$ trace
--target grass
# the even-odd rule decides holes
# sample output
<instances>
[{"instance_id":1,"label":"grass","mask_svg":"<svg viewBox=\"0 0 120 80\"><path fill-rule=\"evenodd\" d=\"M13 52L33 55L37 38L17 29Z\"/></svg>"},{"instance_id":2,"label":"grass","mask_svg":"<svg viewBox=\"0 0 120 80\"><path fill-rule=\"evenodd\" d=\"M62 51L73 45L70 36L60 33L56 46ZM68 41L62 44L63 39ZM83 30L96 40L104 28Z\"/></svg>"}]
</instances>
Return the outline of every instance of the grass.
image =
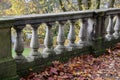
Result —
<instances>
[{"instance_id":1,"label":"grass","mask_svg":"<svg viewBox=\"0 0 120 80\"><path fill-rule=\"evenodd\" d=\"M24 48L23 56L24 55L26 57L30 54L31 50L31 48ZM13 48L12 49L12 56L14 57L16 54ZM39 50L41 53L43 49L41 48L39 48Z\"/></svg>"}]
</instances>

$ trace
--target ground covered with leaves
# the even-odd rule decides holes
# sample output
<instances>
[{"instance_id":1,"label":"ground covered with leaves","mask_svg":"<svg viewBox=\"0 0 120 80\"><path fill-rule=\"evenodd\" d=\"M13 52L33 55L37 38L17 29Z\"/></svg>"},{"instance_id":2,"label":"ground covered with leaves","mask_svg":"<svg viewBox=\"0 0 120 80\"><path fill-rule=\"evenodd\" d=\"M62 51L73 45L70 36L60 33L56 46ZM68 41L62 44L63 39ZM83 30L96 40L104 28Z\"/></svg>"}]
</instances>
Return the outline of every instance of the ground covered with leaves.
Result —
<instances>
[{"instance_id":1,"label":"ground covered with leaves","mask_svg":"<svg viewBox=\"0 0 120 80\"><path fill-rule=\"evenodd\" d=\"M22 78L19 80L120 80L120 47L116 47L116 48L112 50L110 49L108 49L107 55L106 53L103 55L96 58L95 58L91 55L85 55L77 57L71 59L67 62L66 63L62 63L58 61L53 61L53 62L52 66L49 66L43 71L35 73L29 73L31 74L26 77L27 78Z\"/></svg>"}]
</instances>

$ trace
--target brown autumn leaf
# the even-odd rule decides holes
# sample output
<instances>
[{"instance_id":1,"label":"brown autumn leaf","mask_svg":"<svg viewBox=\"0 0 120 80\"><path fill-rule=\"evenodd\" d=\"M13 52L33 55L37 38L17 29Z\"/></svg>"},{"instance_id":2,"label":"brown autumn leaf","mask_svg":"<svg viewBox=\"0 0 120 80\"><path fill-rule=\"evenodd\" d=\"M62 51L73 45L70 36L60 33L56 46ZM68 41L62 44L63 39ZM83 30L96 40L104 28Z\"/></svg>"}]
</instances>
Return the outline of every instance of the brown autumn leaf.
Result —
<instances>
[{"instance_id":1,"label":"brown autumn leaf","mask_svg":"<svg viewBox=\"0 0 120 80\"><path fill-rule=\"evenodd\" d=\"M50 77L49 76L48 80L54 80L54 78Z\"/></svg>"},{"instance_id":2,"label":"brown autumn leaf","mask_svg":"<svg viewBox=\"0 0 120 80\"><path fill-rule=\"evenodd\" d=\"M113 78L106 78L103 80L116 80Z\"/></svg>"},{"instance_id":3,"label":"brown autumn leaf","mask_svg":"<svg viewBox=\"0 0 120 80\"><path fill-rule=\"evenodd\" d=\"M50 73L58 74L57 69L52 67L51 66Z\"/></svg>"},{"instance_id":4,"label":"brown autumn leaf","mask_svg":"<svg viewBox=\"0 0 120 80\"><path fill-rule=\"evenodd\" d=\"M94 79L97 80L105 80L100 77L98 77Z\"/></svg>"}]
</instances>

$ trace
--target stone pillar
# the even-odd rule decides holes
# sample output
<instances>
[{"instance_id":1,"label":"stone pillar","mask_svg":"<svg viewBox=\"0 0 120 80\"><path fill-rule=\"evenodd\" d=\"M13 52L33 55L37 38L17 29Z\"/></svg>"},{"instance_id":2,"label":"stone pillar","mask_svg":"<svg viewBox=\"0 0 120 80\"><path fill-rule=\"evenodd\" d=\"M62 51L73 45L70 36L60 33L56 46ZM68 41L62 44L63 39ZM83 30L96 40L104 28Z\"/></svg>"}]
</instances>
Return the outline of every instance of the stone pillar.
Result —
<instances>
[{"instance_id":1,"label":"stone pillar","mask_svg":"<svg viewBox=\"0 0 120 80\"><path fill-rule=\"evenodd\" d=\"M58 44L54 50L56 53L57 54L61 54L65 52L66 51L66 47L64 45L65 40L64 29L64 22L59 22L59 29L57 39Z\"/></svg>"},{"instance_id":2,"label":"stone pillar","mask_svg":"<svg viewBox=\"0 0 120 80\"><path fill-rule=\"evenodd\" d=\"M82 48L86 46L87 45L86 41L86 37L87 29L86 28L87 24L86 26L86 21L83 17L83 19L81 19L81 24L79 33L78 37L79 35L80 41L78 43L78 48Z\"/></svg>"},{"instance_id":3,"label":"stone pillar","mask_svg":"<svg viewBox=\"0 0 120 80\"><path fill-rule=\"evenodd\" d=\"M113 28L114 30L113 25L113 16L111 15L107 16L109 17L109 22L106 30L107 34L106 36L105 36L107 41L110 41L114 39L113 34L114 31Z\"/></svg>"},{"instance_id":4,"label":"stone pillar","mask_svg":"<svg viewBox=\"0 0 120 80\"><path fill-rule=\"evenodd\" d=\"M93 52L94 56L98 56L104 53L105 49L106 51L105 44L105 35L106 31L105 26L105 12L103 11L96 11L96 15L95 13L93 17L94 19L94 38L92 48L92 54Z\"/></svg>"},{"instance_id":5,"label":"stone pillar","mask_svg":"<svg viewBox=\"0 0 120 80\"><path fill-rule=\"evenodd\" d=\"M0 80L18 80L18 77L16 71L16 65L15 61L12 57L12 53L11 38L11 26L10 28L11 24L11 21L3 21L3 23L0 19Z\"/></svg>"},{"instance_id":6,"label":"stone pillar","mask_svg":"<svg viewBox=\"0 0 120 80\"><path fill-rule=\"evenodd\" d=\"M94 26L95 28L95 22L94 18L90 17L92 18L88 18L88 22L87 35L87 44L91 46L92 44L93 46L93 42L95 35Z\"/></svg>"},{"instance_id":7,"label":"stone pillar","mask_svg":"<svg viewBox=\"0 0 120 80\"><path fill-rule=\"evenodd\" d=\"M22 31L24 27L25 26L15 26L14 28L16 31L17 36L16 34L16 40L14 46L14 47L16 54L15 59L17 63L23 63L27 62L27 61L23 54L24 48L24 44L22 35Z\"/></svg>"},{"instance_id":8,"label":"stone pillar","mask_svg":"<svg viewBox=\"0 0 120 80\"><path fill-rule=\"evenodd\" d=\"M74 43L76 39L75 30L75 21L71 20L73 21L70 21L70 27L68 35L67 39L68 37L69 42L67 46L68 46L69 49L70 47L70 50L74 50L76 48L76 44Z\"/></svg>"},{"instance_id":9,"label":"stone pillar","mask_svg":"<svg viewBox=\"0 0 120 80\"><path fill-rule=\"evenodd\" d=\"M101 11L99 12L99 11L95 13L97 14L94 14L94 23L95 21L94 26L94 28L95 32L94 30L95 35L94 36L95 40L102 39L104 39L106 31L105 26L105 20L106 16L105 18L105 12L103 11L102 13Z\"/></svg>"},{"instance_id":10,"label":"stone pillar","mask_svg":"<svg viewBox=\"0 0 120 80\"><path fill-rule=\"evenodd\" d=\"M47 23L46 26L46 33L44 41L45 49L43 51L43 57L46 58L50 55L52 55L53 54L54 56L54 52L52 48L53 43L52 32L51 34L52 23Z\"/></svg>"},{"instance_id":11,"label":"stone pillar","mask_svg":"<svg viewBox=\"0 0 120 80\"><path fill-rule=\"evenodd\" d=\"M120 36L120 32L119 34L120 28L120 16L118 15L116 15L116 22L114 27L114 31L115 31L113 35L115 39L118 39Z\"/></svg>"},{"instance_id":12,"label":"stone pillar","mask_svg":"<svg viewBox=\"0 0 120 80\"><path fill-rule=\"evenodd\" d=\"M32 49L31 53L30 54L30 58L31 56L32 60L39 59L41 58L41 55L39 51L38 52L39 48L39 44L40 46L38 39L37 28L38 30L39 25L32 25L32 36L30 44L30 46Z\"/></svg>"}]
</instances>

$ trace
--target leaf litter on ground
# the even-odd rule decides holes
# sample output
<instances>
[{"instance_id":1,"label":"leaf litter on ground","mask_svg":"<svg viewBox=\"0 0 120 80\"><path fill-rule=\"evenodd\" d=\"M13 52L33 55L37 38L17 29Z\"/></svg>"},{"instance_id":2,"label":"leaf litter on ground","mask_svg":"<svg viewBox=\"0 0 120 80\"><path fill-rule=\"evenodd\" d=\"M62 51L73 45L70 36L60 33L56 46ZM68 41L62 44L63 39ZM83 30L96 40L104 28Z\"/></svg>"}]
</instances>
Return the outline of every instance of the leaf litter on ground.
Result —
<instances>
[{"instance_id":1,"label":"leaf litter on ground","mask_svg":"<svg viewBox=\"0 0 120 80\"><path fill-rule=\"evenodd\" d=\"M111 49L107 49L107 54L103 54L103 55L96 58L95 58L91 55L84 55L72 58L67 61L69 62L63 63L62 63L58 61L53 61L51 66L48 66L44 71L38 72L40 71L34 73L30 73L27 77L19 79L22 80L120 80L120 44L118 44L115 48Z\"/></svg>"}]
</instances>

